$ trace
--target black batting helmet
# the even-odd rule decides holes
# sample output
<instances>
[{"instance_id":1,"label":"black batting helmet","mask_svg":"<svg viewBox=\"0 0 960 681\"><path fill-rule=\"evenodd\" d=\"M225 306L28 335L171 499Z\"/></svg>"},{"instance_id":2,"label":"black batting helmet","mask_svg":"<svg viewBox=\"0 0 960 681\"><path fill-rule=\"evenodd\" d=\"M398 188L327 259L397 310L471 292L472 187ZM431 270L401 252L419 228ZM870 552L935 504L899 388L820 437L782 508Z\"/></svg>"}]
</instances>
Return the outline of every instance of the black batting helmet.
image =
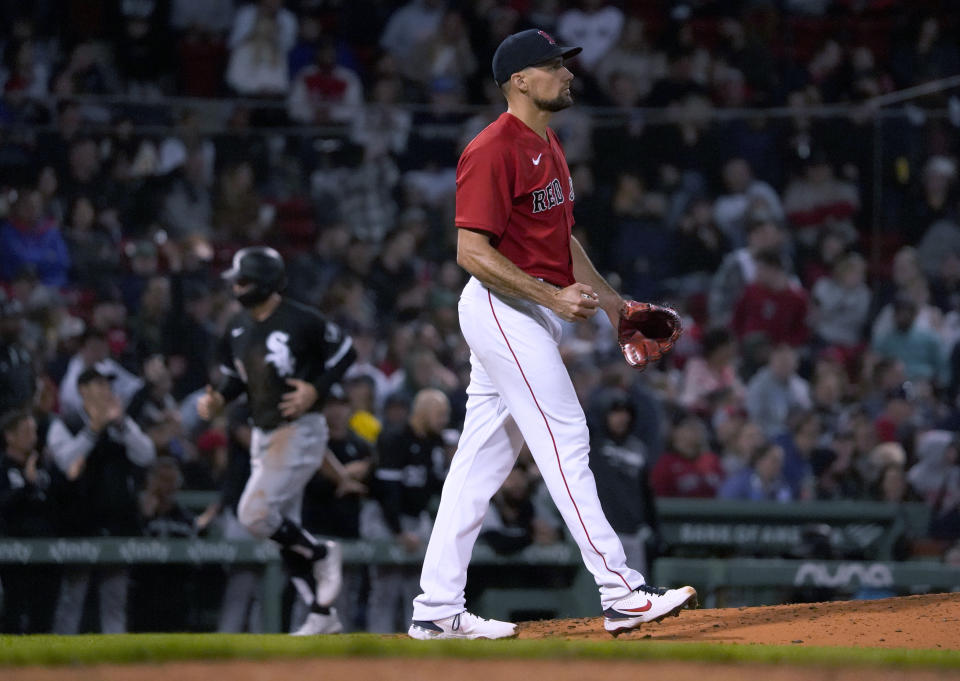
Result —
<instances>
[{"instance_id":1,"label":"black batting helmet","mask_svg":"<svg viewBox=\"0 0 960 681\"><path fill-rule=\"evenodd\" d=\"M245 306L254 306L266 300L272 293L282 291L286 285L285 265L282 256L274 249L262 246L242 248L234 254L231 268L222 274L224 279L250 288L237 296L238 301Z\"/></svg>"}]
</instances>

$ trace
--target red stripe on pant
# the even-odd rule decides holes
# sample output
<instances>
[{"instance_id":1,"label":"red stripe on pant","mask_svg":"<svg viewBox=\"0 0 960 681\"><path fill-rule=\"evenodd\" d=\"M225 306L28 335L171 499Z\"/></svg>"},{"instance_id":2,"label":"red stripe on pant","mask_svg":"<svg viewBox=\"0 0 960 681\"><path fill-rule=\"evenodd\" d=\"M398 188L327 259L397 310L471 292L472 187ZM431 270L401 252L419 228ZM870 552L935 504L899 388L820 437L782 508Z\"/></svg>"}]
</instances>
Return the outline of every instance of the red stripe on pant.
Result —
<instances>
[{"instance_id":1,"label":"red stripe on pant","mask_svg":"<svg viewBox=\"0 0 960 681\"><path fill-rule=\"evenodd\" d=\"M617 576L631 592L633 589L619 572L611 569L607 564L604 556L593 543L568 484L562 466L557 445L548 420L542 409L517 357L500 323L495 311L492 300L492 294L488 290L488 299L493 317L502 336L516 364L536 406L542 417L551 439L555 454L560 474L571 502L576 512L579 521L590 546L601 559L606 570Z\"/></svg>"}]
</instances>

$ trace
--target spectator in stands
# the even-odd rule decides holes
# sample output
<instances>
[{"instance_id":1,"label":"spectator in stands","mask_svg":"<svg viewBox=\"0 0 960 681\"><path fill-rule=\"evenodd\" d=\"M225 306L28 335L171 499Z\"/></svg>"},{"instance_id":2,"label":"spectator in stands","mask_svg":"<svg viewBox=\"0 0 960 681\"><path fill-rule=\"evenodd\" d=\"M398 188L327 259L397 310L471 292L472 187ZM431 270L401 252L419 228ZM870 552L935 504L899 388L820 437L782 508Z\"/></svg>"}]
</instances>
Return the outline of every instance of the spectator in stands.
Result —
<instances>
[{"instance_id":1,"label":"spectator in stands","mask_svg":"<svg viewBox=\"0 0 960 681\"><path fill-rule=\"evenodd\" d=\"M195 146L187 150L187 155L182 167L171 174L169 189L163 198L159 221L165 228L170 239L178 241L199 237L207 238L212 235L213 202L208 186L207 172L208 168L206 155L202 146Z\"/></svg>"},{"instance_id":2,"label":"spectator in stands","mask_svg":"<svg viewBox=\"0 0 960 681\"><path fill-rule=\"evenodd\" d=\"M871 299L870 291L865 282L866 274L866 262L858 253L851 253L836 261L830 276L819 279L814 285L811 294L811 325L817 342L829 346L835 346L850 354L862 345Z\"/></svg>"},{"instance_id":3,"label":"spectator in stands","mask_svg":"<svg viewBox=\"0 0 960 681\"><path fill-rule=\"evenodd\" d=\"M960 52L949 37L950 33L944 31L941 19L928 12L923 12L911 28L909 39L898 45L891 56L891 69L899 88L947 77L960 71Z\"/></svg>"},{"instance_id":4,"label":"spectator in stands","mask_svg":"<svg viewBox=\"0 0 960 681\"><path fill-rule=\"evenodd\" d=\"M952 158L940 155L933 155L924 163L920 190L906 204L907 210L899 224L899 230L906 244L917 246L933 224L942 220L951 223L956 223L958 219L957 194L958 174L956 161Z\"/></svg>"},{"instance_id":5,"label":"spectator in stands","mask_svg":"<svg viewBox=\"0 0 960 681\"><path fill-rule=\"evenodd\" d=\"M846 400L847 376L845 365L839 362L822 359L815 365L813 373L811 393L812 407L814 412L820 417L824 442L839 429L844 417L847 406Z\"/></svg>"},{"instance_id":6,"label":"spectator in stands","mask_svg":"<svg viewBox=\"0 0 960 681\"><path fill-rule=\"evenodd\" d=\"M411 0L391 14L380 38L380 46L394 58L397 64L406 64L421 46L432 38L440 29L445 12L445 3L441 0Z\"/></svg>"},{"instance_id":7,"label":"spectator in stands","mask_svg":"<svg viewBox=\"0 0 960 681\"><path fill-rule=\"evenodd\" d=\"M22 341L24 324L22 304L18 301L9 299L4 291L0 288L0 415L16 409L31 408L37 384L37 378L35 374L33 357Z\"/></svg>"},{"instance_id":8,"label":"spectator in stands","mask_svg":"<svg viewBox=\"0 0 960 681\"><path fill-rule=\"evenodd\" d=\"M874 420L874 426L877 442L884 443L898 443L902 445L912 442L915 431L914 387L909 381L886 392L884 408Z\"/></svg>"},{"instance_id":9,"label":"spectator in stands","mask_svg":"<svg viewBox=\"0 0 960 681\"><path fill-rule=\"evenodd\" d=\"M220 176L219 190L213 212L212 221L215 240L245 244L260 241L273 224L275 213L273 205L263 204L256 188L253 168L249 162L243 161L225 168Z\"/></svg>"},{"instance_id":10,"label":"spectator in stands","mask_svg":"<svg viewBox=\"0 0 960 681\"><path fill-rule=\"evenodd\" d=\"M449 419L449 401L442 391L427 389L416 394L407 422L401 430L384 430L377 441L377 462L373 474L372 492L375 499L365 504L361 513L361 534L365 539L394 542L409 554L424 550L432 527L428 509L431 497L439 492L445 472L445 456L441 433ZM419 570L417 566L400 566L378 565L370 568L370 590L368 602L376 605L367 610L367 631L381 633L400 631L410 619L413 597L417 594Z\"/></svg>"},{"instance_id":11,"label":"spectator in stands","mask_svg":"<svg viewBox=\"0 0 960 681\"><path fill-rule=\"evenodd\" d=\"M286 95L290 87L290 79L286 54L289 47L284 45L284 28L278 21L277 17L266 14L258 14L250 31L235 42L231 39L231 50L226 73L226 82L233 91L239 94L249 96L276 97ZM270 3L270 0L264 0L260 7Z\"/></svg>"},{"instance_id":12,"label":"spectator in stands","mask_svg":"<svg viewBox=\"0 0 960 681\"><path fill-rule=\"evenodd\" d=\"M171 311L164 328L164 346L170 370L174 379L173 396L179 400L196 390L203 388L207 382L207 369L214 354L216 339L211 318L212 298L209 288L201 281L174 273L171 286Z\"/></svg>"},{"instance_id":13,"label":"spectator in stands","mask_svg":"<svg viewBox=\"0 0 960 681\"><path fill-rule=\"evenodd\" d=\"M402 85L399 78L381 78L374 82L369 94L369 100L362 110L355 112L351 129L350 137L353 142L363 146L368 157L377 157L388 153L396 158L403 156L406 151L412 123L412 113L398 104Z\"/></svg>"},{"instance_id":14,"label":"spectator in stands","mask_svg":"<svg viewBox=\"0 0 960 681\"><path fill-rule=\"evenodd\" d=\"M187 446L177 403L171 393L173 385L172 377L162 355L154 355L146 360L143 365L144 386L134 395L127 409L128 413L152 441L159 456L174 457L182 461L187 457Z\"/></svg>"},{"instance_id":15,"label":"spectator in stands","mask_svg":"<svg viewBox=\"0 0 960 681\"><path fill-rule=\"evenodd\" d=\"M718 497L724 499L755 501L774 501L782 503L793 501L794 497L790 486L783 477L784 454L782 448L774 443L766 442L758 447L751 453L749 465L727 478L719 490Z\"/></svg>"},{"instance_id":16,"label":"spectator in stands","mask_svg":"<svg viewBox=\"0 0 960 681\"><path fill-rule=\"evenodd\" d=\"M24 185L17 192L8 219L0 225L0 280L11 281L25 268L34 270L42 283L49 286L59 287L66 286L71 263L68 249L58 225L41 216L40 195L32 186Z\"/></svg>"},{"instance_id":17,"label":"spectator in stands","mask_svg":"<svg viewBox=\"0 0 960 681\"><path fill-rule=\"evenodd\" d=\"M423 42L417 44L411 51L409 60L400 66L407 78L426 86L433 80L439 78L453 78L462 85L477 71L477 62L461 12L454 9L447 9L444 14L437 31Z\"/></svg>"},{"instance_id":18,"label":"spectator in stands","mask_svg":"<svg viewBox=\"0 0 960 681\"><path fill-rule=\"evenodd\" d=\"M191 29L204 31L209 33L225 35L231 28L234 17L234 0L207 0L202 3L198 3L193 0L172 0L170 21L171 27L178 31L185 31ZM240 12L248 15L253 6L243 8ZM240 31L246 30L241 26Z\"/></svg>"},{"instance_id":19,"label":"spectator in stands","mask_svg":"<svg viewBox=\"0 0 960 681\"><path fill-rule=\"evenodd\" d=\"M414 289L418 283L417 279L416 238L410 230L398 229L386 235L380 253L373 262L366 284L373 296L379 318L383 319L397 313L398 302L404 294Z\"/></svg>"},{"instance_id":20,"label":"spectator in stands","mask_svg":"<svg viewBox=\"0 0 960 681\"><path fill-rule=\"evenodd\" d=\"M854 218L859 210L860 204L859 192L856 186L835 176L832 163L823 150L815 149L806 160L802 176L796 178L789 183L784 193L784 208L798 245L809 251L813 250L821 233L833 223Z\"/></svg>"},{"instance_id":21,"label":"spectator in stands","mask_svg":"<svg viewBox=\"0 0 960 681\"><path fill-rule=\"evenodd\" d=\"M347 124L361 113L363 102L363 90L360 78L354 71L337 63L335 46L331 39L323 39L317 47L313 65L302 69L296 76L288 101L288 109L291 119L308 125Z\"/></svg>"},{"instance_id":22,"label":"spectator in stands","mask_svg":"<svg viewBox=\"0 0 960 681\"><path fill-rule=\"evenodd\" d=\"M116 47L115 62L128 94L135 96L156 97L162 93L165 78L170 72L169 6L165 3L149 2L145 3L121 3L118 9L117 30L114 36Z\"/></svg>"},{"instance_id":23,"label":"spectator in stands","mask_svg":"<svg viewBox=\"0 0 960 681\"><path fill-rule=\"evenodd\" d=\"M735 338L727 327L714 327L705 333L701 343L701 356L691 357L684 366L682 382L678 399L680 405L704 415L712 414L721 404L728 402L739 405L745 397L745 389L736 372L737 347Z\"/></svg>"},{"instance_id":24,"label":"spectator in stands","mask_svg":"<svg viewBox=\"0 0 960 681\"><path fill-rule=\"evenodd\" d=\"M112 390L124 406L128 404L135 393L143 387L142 379L130 372L111 357L106 335L96 328L88 327L83 334L79 350L70 359L64 376L60 383L59 390L60 413L65 418L82 414L84 400L79 390L79 376L89 369L95 369L112 381Z\"/></svg>"},{"instance_id":25,"label":"spectator in stands","mask_svg":"<svg viewBox=\"0 0 960 681\"><path fill-rule=\"evenodd\" d=\"M71 279L81 287L94 290L102 295L110 290L119 270L121 253L118 242L97 224L97 214L92 200L88 196L80 195L74 199L69 211L69 222L63 231L72 267Z\"/></svg>"},{"instance_id":26,"label":"spectator in stands","mask_svg":"<svg viewBox=\"0 0 960 681\"><path fill-rule=\"evenodd\" d=\"M335 482L320 472L309 482L305 491L302 518L303 528L316 535L356 540L360 538L360 513L362 498L357 492L345 493ZM362 483L368 481L373 462L373 447L349 428L352 408L341 384L335 384L331 389L323 409L329 431L328 448L341 463L350 478ZM342 591L334 605L346 632L363 630L363 597L364 567L344 566Z\"/></svg>"},{"instance_id":27,"label":"spectator in stands","mask_svg":"<svg viewBox=\"0 0 960 681\"><path fill-rule=\"evenodd\" d=\"M115 79L106 67L95 43L91 39L79 42L74 46L65 63L61 65L51 81L51 92L59 97L72 97L78 95L101 95L112 94L117 91Z\"/></svg>"},{"instance_id":28,"label":"spectator in stands","mask_svg":"<svg viewBox=\"0 0 960 681\"><path fill-rule=\"evenodd\" d=\"M770 250L783 251L785 234L768 211L751 213L746 223L746 233L747 245L728 253L723 259L712 279L708 292L708 314L711 326L727 326L731 321L736 304L747 285L755 282L757 269L756 258L759 253Z\"/></svg>"},{"instance_id":29,"label":"spectator in stands","mask_svg":"<svg viewBox=\"0 0 960 681\"><path fill-rule=\"evenodd\" d=\"M921 435L917 442L917 463L907 472L907 479L911 487L933 510L929 531L931 536L941 539L960 539L960 460L957 455L960 450L956 435L951 431L931 430Z\"/></svg>"},{"instance_id":30,"label":"spectator in stands","mask_svg":"<svg viewBox=\"0 0 960 681\"><path fill-rule=\"evenodd\" d=\"M236 49L253 35L257 30L258 21L268 20L273 22L270 40L277 45L278 50L285 56L295 44L298 30L298 24L296 16L293 12L283 7L283 0L256 0L237 10L230 33L228 45L231 50Z\"/></svg>"},{"instance_id":31,"label":"spectator in stands","mask_svg":"<svg viewBox=\"0 0 960 681\"><path fill-rule=\"evenodd\" d=\"M651 472L650 480L653 491L657 497L715 497L723 479L724 473L719 457L707 449L706 429L701 419L694 414L686 412L678 412L674 418L668 448L657 460Z\"/></svg>"},{"instance_id":32,"label":"spectator in stands","mask_svg":"<svg viewBox=\"0 0 960 681\"><path fill-rule=\"evenodd\" d=\"M960 252L960 225L955 221L943 219L932 223L917 245L918 260L924 274L931 282L949 290L957 288L957 263Z\"/></svg>"},{"instance_id":33,"label":"spectator in stands","mask_svg":"<svg viewBox=\"0 0 960 681\"><path fill-rule=\"evenodd\" d=\"M947 381L944 353L939 337L917 324L918 307L913 297L905 293L898 296L893 305L894 328L886 334L875 336L872 340L872 347L880 355L898 360L904 364L907 379L925 379L939 384Z\"/></svg>"},{"instance_id":34,"label":"spectator in stands","mask_svg":"<svg viewBox=\"0 0 960 681\"><path fill-rule=\"evenodd\" d=\"M717 437L717 452L721 459L725 478L749 465L750 455L755 449L765 442L766 438L760 426L753 422L748 420L746 413L730 406L717 412L714 416L712 424Z\"/></svg>"},{"instance_id":35,"label":"spectator in stands","mask_svg":"<svg viewBox=\"0 0 960 681\"><path fill-rule=\"evenodd\" d=\"M83 405L80 412L52 421L47 441L58 470L68 479L61 502L69 514L62 529L70 534L82 536L135 536L141 533L136 493L138 471L154 462L155 447L132 418L125 414L123 404L112 390L109 377L92 367L84 370L76 380ZM127 599L129 576L126 567L104 566L96 569L99 580L100 628L103 633L124 633L127 629ZM84 603L94 570L87 568L73 568L65 571L54 621L54 633L73 634L78 632Z\"/></svg>"},{"instance_id":36,"label":"spectator in stands","mask_svg":"<svg viewBox=\"0 0 960 681\"><path fill-rule=\"evenodd\" d=\"M786 343L795 347L803 346L809 338L809 328L807 324L808 308L808 298L806 292L787 274L782 254L768 249L756 255L756 280L747 286L734 307L731 327L741 342L760 334L771 343Z\"/></svg>"},{"instance_id":37,"label":"spectator in stands","mask_svg":"<svg viewBox=\"0 0 960 681\"><path fill-rule=\"evenodd\" d=\"M866 494L866 488L859 471L855 465L856 448L853 431L845 428L832 434L828 446L815 451L811 461L812 470L815 477L815 487L814 498L818 500L852 500L864 498Z\"/></svg>"},{"instance_id":38,"label":"spectator in stands","mask_svg":"<svg viewBox=\"0 0 960 681\"><path fill-rule=\"evenodd\" d=\"M193 586L197 568L189 565L138 565L131 572L131 629L135 631L154 631L175 632L186 631L191 623L196 602ZM162 455L154 461L147 472L144 488L138 496L138 507L144 536L160 539L188 539L198 536L194 516L177 501L176 494L182 488L183 478L177 459ZM178 588L171 589L170 584L177 584Z\"/></svg>"},{"instance_id":39,"label":"spectator in stands","mask_svg":"<svg viewBox=\"0 0 960 681\"><path fill-rule=\"evenodd\" d=\"M570 8L559 15L557 26L558 37L566 44L582 46L584 51L577 58L588 71L593 71L619 40L624 24L624 14L619 8L602 0L581 0L578 7Z\"/></svg>"},{"instance_id":40,"label":"spectator in stands","mask_svg":"<svg viewBox=\"0 0 960 681\"><path fill-rule=\"evenodd\" d=\"M550 543L543 541L544 534L538 528L535 506L531 494L534 482L523 464L518 463L510 472L499 490L492 499L481 528L479 539L487 544L497 553L503 555L514 554L535 543Z\"/></svg>"},{"instance_id":41,"label":"spectator in stands","mask_svg":"<svg viewBox=\"0 0 960 681\"><path fill-rule=\"evenodd\" d=\"M624 74L634 83L640 100L648 95L655 81L666 74L666 59L664 54L653 50L646 32L646 25L640 17L629 16L626 20L618 42L596 66L594 72L601 88L609 89L614 74Z\"/></svg>"},{"instance_id":42,"label":"spectator in stands","mask_svg":"<svg viewBox=\"0 0 960 681\"><path fill-rule=\"evenodd\" d=\"M674 277L670 285L681 295L689 293L700 296L709 291L710 281L730 250L730 244L713 220L711 203L705 196L692 201L683 212L674 228L672 273Z\"/></svg>"},{"instance_id":43,"label":"spectator in stands","mask_svg":"<svg viewBox=\"0 0 960 681\"><path fill-rule=\"evenodd\" d=\"M163 329L171 309L171 288L169 276L156 274L147 279L137 306L129 306L137 311L130 323L131 343L134 349L134 354L138 361L142 362L153 355L162 354L164 350L164 338ZM139 242L135 247L135 255L145 250L156 250L151 242Z\"/></svg>"},{"instance_id":44,"label":"spectator in stands","mask_svg":"<svg viewBox=\"0 0 960 681\"><path fill-rule=\"evenodd\" d=\"M36 538L56 536L57 527L54 507L49 499L50 477L37 450L37 423L27 409L17 409L0 413L0 431L2 435L0 455L0 537ZM59 587L59 569L54 566L30 564L18 565L14 563L0 566L0 578L3 588L3 605L0 629L4 634L27 634L50 633L52 626L52 618Z\"/></svg>"},{"instance_id":45,"label":"spectator in stands","mask_svg":"<svg viewBox=\"0 0 960 681\"><path fill-rule=\"evenodd\" d=\"M714 220L729 242L738 248L746 245L746 223L760 213L764 213L765 217L780 226L784 220L784 208L775 190L766 182L756 179L748 162L741 157L733 157L725 163L722 170L722 179L726 193L718 197L714 204Z\"/></svg>"},{"instance_id":46,"label":"spectator in stands","mask_svg":"<svg viewBox=\"0 0 960 681\"><path fill-rule=\"evenodd\" d=\"M787 429L780 433L773 441L782 448L782 474L784 482L791 490L791 498L804 501L813 500L815 493L815 481L813 465L822 431L820 416L813 410L802 409L795 411L788 416Z\"/></svg>"},{"instance_id":47,"label":"spectator in stands","mask_svg":"<svg viewBox=\"0 0 960 681\"><path fill-rule=\"evenodd\" d=\"M797 374L798 359L796 350L788 344L782 343L773 348L766 366L758 371L747 385L746 407L751 420L760 425L767 437L773 439L786 429L788 415L795 409L808 409L811 405L810 390L808 382Z\"/></svg>"},{"instance_id":48,"label":"spectator in stands","mask_svg":"<svg viewBox=\"0 0 960 681\"><path fill-rule=\"evenodd\" d=\"M649 480L651 458L646 446L632 431L635 418L635 406L626 392L611 393L602 424L592 432L590 447L590 467L597 481L597 490L604 513L623 544L628 563L643 571L647 570L654 559L660 543L659 532L659 521Z\"/></svg>"}]
</instances>

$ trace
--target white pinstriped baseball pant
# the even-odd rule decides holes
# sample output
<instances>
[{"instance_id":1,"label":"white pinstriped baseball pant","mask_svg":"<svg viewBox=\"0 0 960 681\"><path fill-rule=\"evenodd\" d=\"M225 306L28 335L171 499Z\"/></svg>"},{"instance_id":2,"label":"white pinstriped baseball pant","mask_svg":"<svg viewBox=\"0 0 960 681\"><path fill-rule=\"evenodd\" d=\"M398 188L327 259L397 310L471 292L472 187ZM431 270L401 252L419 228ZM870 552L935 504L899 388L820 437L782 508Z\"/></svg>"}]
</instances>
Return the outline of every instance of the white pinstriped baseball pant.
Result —
<instances>
[{"instance_id":1,"label":"white pinstriped baseball pant","mask_svg":"<svg viewBox=\"0 0 960 681\"><path fill-rule=\"evenodd\" d=\"M471 349L471 373L464 429L444 485L440 505L424 560L420 585L423 593L414 600L413 619L434 621L465 610L464 588L469 560L490 500L512 468L525 440L551 495L598 586L603 609L645 582L643 576L626 565L623 546L605 517L597 495L595 480L588 464L589 436L583 411L558 350L561 328L558 318L545 307L490 292L472 277L463 290L459 305L460 327Z\"/></svg>"}]
</instances>

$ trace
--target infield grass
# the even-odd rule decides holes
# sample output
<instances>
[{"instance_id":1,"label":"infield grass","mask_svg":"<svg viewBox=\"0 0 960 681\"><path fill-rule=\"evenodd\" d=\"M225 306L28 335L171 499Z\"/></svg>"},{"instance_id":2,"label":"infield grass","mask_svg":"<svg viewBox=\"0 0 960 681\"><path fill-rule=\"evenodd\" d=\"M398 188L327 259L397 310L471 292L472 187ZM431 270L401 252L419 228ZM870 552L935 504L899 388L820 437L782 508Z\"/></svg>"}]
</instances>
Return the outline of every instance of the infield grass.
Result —
<instances>
[{"instance_id":1,"label":"infield grass","mask_svg":"<svg viewBox=\"0 0 960 681\"><path fill-rule=\"evenodd\" d=\"M334 657L399 658L524 659L670 660L706 663L745 663L835 666L876 666L914 668L960 668L960 651L758 645L658 642L648 640L572 641L558 639L479 641L414 641L402 636L363 634L300 638L282 635L216 634L128 634L124 635L38 636L0 636L0 666L123 664L128 663L157 663L192 660L213 660Z\"/></svg>"}]
</instances>

